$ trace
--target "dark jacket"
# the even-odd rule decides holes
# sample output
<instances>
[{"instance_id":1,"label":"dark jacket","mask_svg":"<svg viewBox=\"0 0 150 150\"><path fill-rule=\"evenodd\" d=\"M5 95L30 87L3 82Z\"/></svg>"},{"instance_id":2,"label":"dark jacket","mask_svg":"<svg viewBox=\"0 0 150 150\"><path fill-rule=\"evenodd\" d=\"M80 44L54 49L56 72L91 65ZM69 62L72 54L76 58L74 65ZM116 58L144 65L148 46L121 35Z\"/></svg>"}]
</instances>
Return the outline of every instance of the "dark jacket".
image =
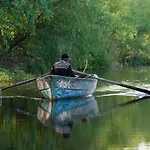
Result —
<instances>
[{"instance_id":1,"label":"dark jacket","mask_svg":"<svg viewBox=\"0 0 150 150\"><path fill-rule=\"evenodd\" d=\"M73 72L71 67L69 63L63 60L59 60L61 61L55 63L52 70L50 74L64 76L76 77L75 76L74 72Z\"/></svg>"}]
</instances>

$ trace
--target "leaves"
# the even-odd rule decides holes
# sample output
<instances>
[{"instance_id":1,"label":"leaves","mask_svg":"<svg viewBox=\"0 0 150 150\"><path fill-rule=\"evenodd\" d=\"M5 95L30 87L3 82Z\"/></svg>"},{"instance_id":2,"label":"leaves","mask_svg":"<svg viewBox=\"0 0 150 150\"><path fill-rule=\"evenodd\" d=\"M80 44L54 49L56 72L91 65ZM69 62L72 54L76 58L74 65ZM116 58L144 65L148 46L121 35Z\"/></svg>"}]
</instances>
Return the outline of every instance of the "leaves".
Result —
<instances>
[{"instance_id":1,"label":"leaves","mask_svg":"<svg viewBox=\"0 0 150 150\"><path fill-rule=\"evenodd\" d=\"M142 1L138 0L133 1L129 0L121 0L123 1L115 0L86 0L82 1L78 0L73 1L67 0L37 0L39 1L31 0L6 0L1 2L0 13L0 46L1 50L0 55L3 58L17 59L17 65L21 64L25 67L31 67L30 70L37 70L32 68L37 68L32 64L36 64L45 70L50 68L55 61L59 59L60 55L66 51L72 58L72 65L78 68L82 68L85 66L85 62L88 61L88 68L94 68L106 66L112 66L119 63L124 64L129 63L122 57L137 53L139 49L144 55L136 55L139 60L139 56L143 56L140 59L146 56L146 61L140 61L142 64L150 62L148 55L149 55L150 27L148 18L150 14L149 7L150 2L147 0ZM20 62L19 62L21 58L23 60ZM133 61L129 61L138 64ZM42 65L38 65L41 63L42 61Z\"/></svg>"}]
</instances>

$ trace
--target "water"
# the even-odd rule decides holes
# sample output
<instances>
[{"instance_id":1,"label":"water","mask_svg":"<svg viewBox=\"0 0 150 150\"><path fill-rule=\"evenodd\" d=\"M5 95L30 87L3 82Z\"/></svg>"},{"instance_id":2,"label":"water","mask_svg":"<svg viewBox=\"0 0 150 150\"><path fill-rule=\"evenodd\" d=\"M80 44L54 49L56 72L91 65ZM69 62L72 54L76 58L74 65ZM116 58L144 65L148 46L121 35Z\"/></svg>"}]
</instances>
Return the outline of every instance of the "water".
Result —
<instances>
[{"instance_id":1,"label":"water","mask_svg":"<svg viewBox=\"0 0 150 150\"><path fill-rule=\"evenodd\" d=\"M1 105L0 110L0 149L13 150L64 150L130 150L150 150L150 121L149 117L150 109L150 99L135 101L128 103L128 101L140 98L146 94L121 87L115 85L111 85L103 82L99 82L93 98L86 99L71 100L70 104L64 102L60 102L55 105L48 102L45 104L40 104L47 109L44 113L38 106L39 100L29 99L26 97L40 97L39 93L36 89L36 83L31 83L10 89L2 93L3 96L27 96L24 98L3 99L3 105ZM150 89L150 78L149 76L150 68L130 68L130 69L107 71L109 70L103 70L94 72L99 76L108 79L128 84L142 88ZM67 127L66 132L69 133L70 137L64 137L62 133L62 123L60 130L58 128L58 124L60 120L66 122L72 123L71 117L74 121L74 122L69 129ZM66 110L57 117L54 116L52 121L47 118L51 115L51 111L53 107L53 114L58 113L58 109L61 105ZM72 107L74 107L71 112L68 110ZM37 114L40 114L37 120Z\"/></svg>"}]
</instances>

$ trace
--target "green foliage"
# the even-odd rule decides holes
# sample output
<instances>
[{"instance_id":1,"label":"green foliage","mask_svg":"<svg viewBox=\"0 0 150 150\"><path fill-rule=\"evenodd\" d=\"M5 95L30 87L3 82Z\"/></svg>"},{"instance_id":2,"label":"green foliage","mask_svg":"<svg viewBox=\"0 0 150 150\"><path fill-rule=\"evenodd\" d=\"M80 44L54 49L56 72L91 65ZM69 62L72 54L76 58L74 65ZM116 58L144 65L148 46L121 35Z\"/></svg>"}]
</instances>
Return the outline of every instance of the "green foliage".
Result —
<instances>
[{"instance_id":1,"label":"green foliage","mask_svg":"<svg viewBox=\"0 0 150 150\"><path fill-rule=\"evenodd\" d=\"M0 81L3 81L8 82L12 80L12 77L8 76L10 75L5 72L0 72Z\"/></svg>"},{"instance_id":2,"label":"green foliage","mask_svg":"<svg viewBox=\"0 0 150 150\"><path fill-rule=\"evenodd\" d=\"M26 71L22 70L19 70L17 69L12 72L10 72L10 75L12 79L12 81L16 81L25 80L35 77L33 74L29 74L28 72L28 74L24 72Z\"/></svg>"},{"instance_id":3,"label":"green foliage","mask_svg":"<svg viewBox=\"0 0 150 150\"><path fill-rule=\"evenodd\" d=\"M87 0L81 1L77 0L73 1L65 0L41 0L37 1L33 0L15 0L13 1L9 0L1 1L0 14L0 50L1 66L6 68L5 61L8 64L16 64L12 67L24 67L24 70L40 74L49 70L54 62L57 61L62 53L68 53L72 59L72 65L77 68L82 68L85 66L85 62L88 62L88 68L106 67L114 66L114 64L125 65L138 65L149 64L150 32L150 22L148 18L150 14L149 6L150 2L149 0L139 1L141 0L121 0L123 1L115 0Z\"/></svg>"},{"instance_id":4,"label":"green foliage","mask_svg":"<svg viewBox=\"0 0 150 150\"><path fill-rule=\"evenodd\" d=\"M32 78L35 77L31 74L28 74L23 71L24 70L19 70L17 69L9 71L5 69L0 68L0 81L5 82L11 82L23 80Z\"/></svg>"},{"instance_id":5,"label":"green foliage","mask_svg":"<svg viewBox=\"0 0 150 150\"><path fill-rule=\"evenodd\" d=\"M120 57L121 59L120 58L120 63L125 63L123 65L133 66L146 65L150 65L150 56L140 50L136 51L135 51L127 53Z\"/></svg>"},{"instance_id":6,"label":"green foliage","mask_svg":"<svg viewBox=\"0 0 150 150\"><path fill-rule=\"evenodd\" d=\"M30 53L31 49L28 49L31 47L35 49L35 47L36 47L32 41L32 37L37 35L38 31L36 31L37 26L38 22L42 22L45 18L45 20L50 20L51 13L50 9L51 3L51 1L47 0L41 0L37 1L27 0L28 1L22 0L15 0L13 1L7 0L2 2L0 10L1 11L0 18L0 48L1 50L0 55L3 59L7 61L8 56L11 60L15 59L15 61L19 64L24 62L24 60L29 59L28 54L28 52L31 58L33 54L31 56ZM20 58L22 59L20 61L19 57ZM43 16L44 13L44 18ZM39 19L42 18L41 20Z\"/></svg>"},{"instance_id":7,"label":"green foliage","mask_svg":"<svg viewBox=\"0 0 150 150\"><path fill-rule=\"evenodd\" d=\"M73 56L74 64L75 64L79 67L83 67L84 64L87 59L91 66L92 65L93 67L98 66L99 62L99 57L95 58L94 64L92 64L93 60L89 60L91 59L91 53L94 53L95 57L98 54L103 56L105 57L101 57L101 62L105 62L101 64L105 64L106 60L105 60L107 52L104 51L104 47L106 46L107 38L108 36L109 38L109 31L107 30L111 21L111 16L110 16L106 13L105 12L102 5L101 4L102 2L98 3L91 1L75 1L71 3L68 0L67 2L62 4L62 5L55 8L54 9L55 14L54 15L54 20L52 20L52 24L53 28L57 34L61 39L63 43L58 43L60 47L60 51L65 51L66 48L68 53L69 53Z\"/></svg>"}]
</instances>

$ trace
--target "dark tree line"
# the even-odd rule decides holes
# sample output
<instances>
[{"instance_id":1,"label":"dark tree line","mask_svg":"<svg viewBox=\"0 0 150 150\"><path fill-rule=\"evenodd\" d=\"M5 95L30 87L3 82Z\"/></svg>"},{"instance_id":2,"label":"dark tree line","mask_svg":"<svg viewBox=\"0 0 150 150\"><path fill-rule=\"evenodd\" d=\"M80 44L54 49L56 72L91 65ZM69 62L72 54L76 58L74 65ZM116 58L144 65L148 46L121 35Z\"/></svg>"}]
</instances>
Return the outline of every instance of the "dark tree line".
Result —
<instances>
[{"instance_id":1,"label":"dark tree line","mask_svg":"<svg viewBox=\"0 0 150 150\"><path fill-rule=\"evenodd\" d=\"M142 1L138 0L121 0L123 1L115 0L77 0L73 1L65 0L37 0L39 1L31 0L1 0L0 3L0 67L7 68L22 68L26 71L34 72L44 72L48 70L57 59L58 61L60 54L67 52L72 58L72 65L77 68L83 68L86 62L88 68L112 67L117 66L150 65L150 54L149 50L150 40L150 23L149 19L150 13L149 7L150 1L146 0Z\"/></svg>"}]
</instances>

